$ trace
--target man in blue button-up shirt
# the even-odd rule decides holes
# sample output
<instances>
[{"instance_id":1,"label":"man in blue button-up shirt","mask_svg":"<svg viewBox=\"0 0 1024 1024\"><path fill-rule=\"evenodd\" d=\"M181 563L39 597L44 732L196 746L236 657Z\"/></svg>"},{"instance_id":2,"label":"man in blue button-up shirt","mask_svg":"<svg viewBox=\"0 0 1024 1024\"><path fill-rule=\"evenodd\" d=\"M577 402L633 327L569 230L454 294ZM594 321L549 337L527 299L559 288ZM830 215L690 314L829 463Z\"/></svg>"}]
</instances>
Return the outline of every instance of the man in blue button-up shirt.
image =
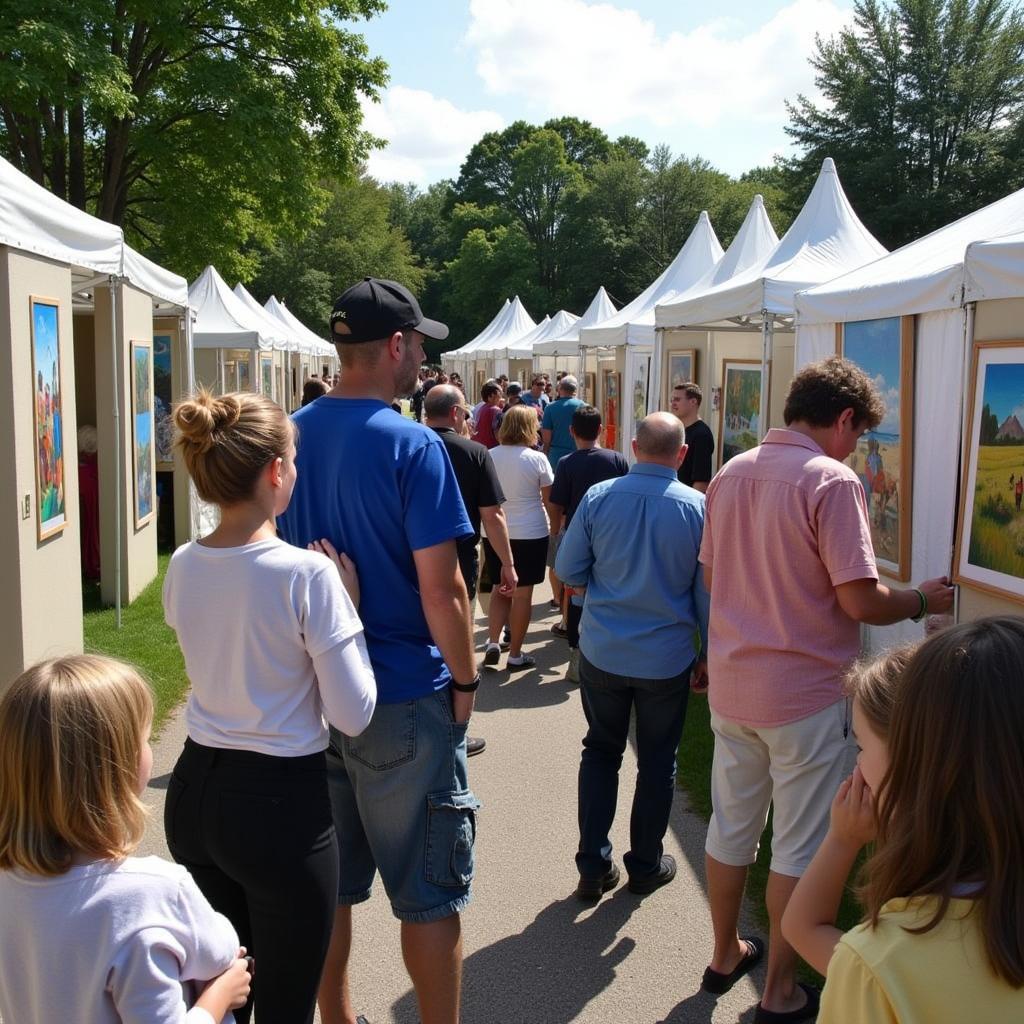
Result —
<instances>
[{"instance_id":1,"label":"man in blue button-up shirt","mask_svg":"<svg viewBox=\"0 0 1024 1024\"><path fill-rule=\"evenodd\" d=\"M566 584L586 591L580 634L582 698L588 725L579 773L579 898L594 900L619 883L619 871L612 859L609 832L615 814L618 773L628 736L631 711L635 706L637 721L638 775L632 810L630 848L623 858L632 892L646 894L672 880L676 871L674 859L662 851L675 787L676 753L682 732L689 688L705 689L709 599L698 560L704 521L704 495L678 482L676 473L686 453L682 424L672 415L658 412L640 421L632 448L637 459L627 476L593 485L582 500L558 552L555 571Z\"/></svg>"}]
</instances>

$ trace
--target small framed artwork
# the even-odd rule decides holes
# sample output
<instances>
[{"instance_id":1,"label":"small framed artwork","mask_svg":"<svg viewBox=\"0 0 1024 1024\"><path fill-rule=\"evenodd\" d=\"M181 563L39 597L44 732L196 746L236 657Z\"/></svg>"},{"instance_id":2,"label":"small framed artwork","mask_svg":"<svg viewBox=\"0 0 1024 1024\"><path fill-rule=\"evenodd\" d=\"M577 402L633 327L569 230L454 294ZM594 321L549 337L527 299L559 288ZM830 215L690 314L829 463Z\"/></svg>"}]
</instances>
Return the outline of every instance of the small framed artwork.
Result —
<instances>
[{"instance_id":1,"label":"small framed artwork","mask_svg":"<svg viewBox=\"0 0 1024 1024\"><path fill-rule=\"evenodd\" d=\"M30 307L34 426L37 538L41 541L62 532L67 524L64 456L63 447L62 373L59 344L59 301L31 295Z\"/></svg>"},{"instance_id":2,"label":"small framed artwork","mask_svg":"<svg viewBox=\"0 0 1024 1024\"><path fill-rule=\"evenodd\" d=\"M691 350L670 351L667 355L667 371L665 377L665 385L664 408L668 408L674 387L679 384L690 382L697 382L696 350Z\"/></svg>"},{"instance_id":3,"label":"small framed artwork","mask_svg":"<svg viewBox=\"0 0 1024 1024\"><path fill-rule=\"evenodd\" d=\"M647 396L650 365L650 358L638 359L635 367L632 391L633 409L633 420L634 426L647 415Z\"/></svg>"},{"instance_id":4,"label":"small framed artwork","mask_svg":"<svg viewBox=\"0 0 1024 1024\"><path fill-rule=\"evenodd\" d=\"M273 358L271 353L260 353L260 367L261 393L267 397L273 398Z\"/></svg>"},{"instance_id":5,"label":"small framed artwork","mask_svg":"<svg viewBox=\"0 0 1024 1024\"><path fill-rule=\"evenodd\" d=\"M158 471L168 471L173 469L173 427L171 415L172 403L172 382L171 353L172 339L170 335L153 335L153 376L155 447L156 467Z\"/></svg>"},{"instance_id":6,"label":"small framed artwork","mask_svg":"<svg viewBox=\"0 0 1024 1024\"><path fill-rule=\"evenodd\" d=\"M583 374L584 382L584 393L583 397L586 402L592 405L596 402L596 381L594 372L587 371Z\"/></svg>"},{"instance_id":7,"label":"small framed artwork","mask_svg":"<svg viewBox=\"0 0 1024 1024\"><path fill-rule=\"evenodd\" d=\"M912 479L914 365L914 318L906 316L838 324L838 354L854 362L874 380L885 402L885 417L876 428L863 434L848 462L861 479L864 489L876 562L880 571L897 580L909 581L911 573Z\"/></svg>"},{"instance_id":8,"label":"small framed artwork","mask_svg":"<svg viewBox=\"0 0 1024 1024\"><path fill-rule=\"evenodd\" d=\"M153 341L131 340L130 351L132 374L132 443L135 510L135 527L139 528L149 522L155 515L155 461L154 438L153 365Z\"/></svg>"},{"instance_id":9,"label":"small framed artwork","mask_svg":"<svg viewBox=\"0 0 1024 1024\"><path fill-rule=\"evenodd\" d=\"M605 435L604 444L606 448L617 450L620 412L621 376L617 370L611 369L605 369L602 374L603 394L602 417Z\"/></svg>"},{"instance_id":10,"label":"small framed artwork","mask_svg":"<svg viewBox=\"0 0 1024 1024\"><path fill-rule=\"evenodd\" d=\"M720 466L725 464L734 456L757 446L760 440L759 414L762 377L762 363L756 360L736 360L724 359L722 370L722 395L719 420Z\"/></svg>"},{"instance_id":11,"label":"small framed artwork","mask_svg":"<svg viewBox=\"0 0 1024 1024\"><path fill-rule=\"evenodd\" d=\"M1021 506L1024 495L1024 340L974 343L970 389L971 398L958 518L954 573L955 582L1024 603L1024 513Z\"/></svg>"}]
</instances>

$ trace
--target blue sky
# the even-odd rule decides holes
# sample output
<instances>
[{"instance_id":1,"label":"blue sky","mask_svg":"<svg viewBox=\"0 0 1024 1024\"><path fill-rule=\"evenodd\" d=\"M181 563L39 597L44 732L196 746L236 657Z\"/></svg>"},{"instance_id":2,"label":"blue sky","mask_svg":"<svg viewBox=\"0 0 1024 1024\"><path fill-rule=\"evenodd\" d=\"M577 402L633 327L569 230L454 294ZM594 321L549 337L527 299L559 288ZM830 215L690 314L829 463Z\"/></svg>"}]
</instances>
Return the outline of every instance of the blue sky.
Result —
<instances>
[{"instance_id":1,"label":"blue sky","mask_svg":"<svg viewBox=\"0 0 1024 1024\"><path fill-rule=\"evenodd\" d=\"M886 414L876 430L881 433L899 435L899 408L900 359L901 347L899 318L854 322L845 324L844 341L844 355L859 365L874 381L886 405Z\"/></svg>"},{"instance_id":2,"label":"blue sky","mask_svg":"<svg viewBox=\"0 0 1024 1024\"><path fill-rule=\"evenodd\" d=\"M367 128L390 143L370 158L369 171L382 180L412 181L422 186L456 174L470 146L486 131L497 130L520 118L536 123L568 113L590 120L613 137L624 134L638 135L650 144L667 143L676 154L701 155L732 175L770 161L774 153L788 151L784 100L800 93L816 95L808 59L816 32L829 37L850 20L853 0L723 0L712 8L684 0L444 0L393 0L385 14L354 27L364 35L373 54L385 57L392 76L379 104L364 103Z\"/></svg>"},{"instance_id":3,"label":"blue sky","mask_svg":"<svg viewBox=\"0 0 1024 1024\"><path fill-rule=\"evenodd\" d=\"M983 400L998 419L1000 427L1009 414L1016 414L1024 426L1024 365L1012 363L990 363L985 370L984 393Z\"/></svg>"}]
</instances>

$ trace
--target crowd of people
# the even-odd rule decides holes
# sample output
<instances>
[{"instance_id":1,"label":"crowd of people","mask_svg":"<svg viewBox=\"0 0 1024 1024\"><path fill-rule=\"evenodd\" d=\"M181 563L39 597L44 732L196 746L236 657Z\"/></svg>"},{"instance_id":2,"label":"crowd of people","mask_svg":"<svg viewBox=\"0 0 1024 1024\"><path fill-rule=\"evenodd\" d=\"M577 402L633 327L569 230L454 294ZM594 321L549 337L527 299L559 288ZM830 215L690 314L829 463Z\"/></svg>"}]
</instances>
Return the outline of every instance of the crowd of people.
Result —
<instances>
[{"instance_id":1,"label":"crowd of people","mask_svg":"<svg viewBox=\"0 0 1024 1024\"><path fill-rule=\"evenodd\" d=\"M348 980L353 905L368 899L377 874L401 929L402 953L424 1024L458 1022L462 964L461 913L470 901L478 807L466 763L485 743L467 734L482 669L528 674L535 661L524 649L534 589L550 573L562 619L551 641L570 645L568 679L579 682L586 727L579 769L578 899L593 904L623 880L609 839L631 719L635 719L638 769L623 867L630 891L643 898L673 881L677 866L663 846L675 789L676 757L691 693L708 693L714 742L705 866L714 941L700 987L720 996L767 956L766 980L754 1021L1005 1021L1024 1017L1024 817L1017 792L1024 769L1024 620L1001 618L948 626L953 590L944 578L897 590L879 581L862 483L844 461L885 412L872 380L840 357L805 367L792 381L781 427L712 475L712 443L692 381L674 389L671 408L638 422L631 462L600 446L601 412L577 397L577 379L484 382L475 410L457 378L421 372L424 340L448 336L402 285L369 277L342 293L330 318L343 372L290 418L265 395L200 393L176 406L177 445L199 494L221 510L217 529L173 554L164 585L165 618L178 636L191 686L186 713L188 736L169 783L163 822L174 863L134 856L145 822L139 797L151 773L151 693L132 667L92 654L33 665L0 698L0 1012L5 1022L217 1021L312 1021L317 1002L323 1024L365 1024ZM747 871L755 857L773 807L767 941L737 930ZM940 626L923 642L859 663L860 626L909 619ZM864 845L874 844L863 874L864 923L843 935L834 920L851 868ZM471 601L489 592L487 639L475 651ZM827 976L823 994L796 979L798 954ZM392 410L396 396L412 396L417 422Z\"/></svg>"}]
</instances>

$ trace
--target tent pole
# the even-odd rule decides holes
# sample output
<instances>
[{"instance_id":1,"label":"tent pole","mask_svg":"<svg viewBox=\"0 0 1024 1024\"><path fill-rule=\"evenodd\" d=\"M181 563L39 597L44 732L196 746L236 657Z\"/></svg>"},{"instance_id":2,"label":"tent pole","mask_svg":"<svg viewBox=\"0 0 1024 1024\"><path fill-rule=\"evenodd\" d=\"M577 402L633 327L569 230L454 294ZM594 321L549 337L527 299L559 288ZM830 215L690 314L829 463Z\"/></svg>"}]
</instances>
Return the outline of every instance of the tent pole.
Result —
<instances>
[{"instance_id":1,"label":"tent pole","mask_svg":"<svg viewBox=\"0 0 1024 1024\"><path fill-rule=\"evenodd\" d=\"M759 409L758 440L762 439L767 431L769 398L769 369L772 357L774 332L774 320L766 311L762 311L762 370Z\"/></svg>"},{"instance_id":2,"label":"tent pole","mask_svg":"<svg viewBox=\"0 0 1024 1024\"><path fill-rule=\"evenodd\" d=\"M966 303L964 321L964 340L962 358L962 400L960 418L960 441L959 452L964 452L967 435L972 428L972 424L968 422L968 414L969 402L973 396L968 394L971 356L974 340L974 330L976 306L974 302ZM961 590L959 586L954 586L953 623L960 623L960 604ZM951 558L949 576L952 581L952 567L955 562L955 551L951 551ZM956 543L956 530L954 530L954 546Z\"/></svg>"},{"instance_id":3,"label":"tent pole","mask_svg":"<svg viewBox=\"0 0 1024 1024\"><path fill-rule=\"evenodd\" d=\"M195 393L193 319L194 312L191 307L185 307L186 362L185 383L186 393L191 396ZM198 494L192 481L189 476L189 504L191 535L191 540L199 538L200 522L200 514Z\"/></svg>"},{"instance_id":4,"label":"tent pole","mask_svg":"<svg viewBox=\"0 0 1024 1024\"><path fill-rule=\"evenodd\" d=\"M121 540L122 516L122 458L121 393L119 379L119 366L121 358L122 336L117 307L117 295L118 279L114 276L109 276L108 283L110 293L113 336L112 355L112 376L114 399L112 411L114 423L115 451L114 466L114 529L115 547L114 552L115 612L116 628L120 631L122 624L121 592L122 588Z\"/></svg>"}]
</instances>

